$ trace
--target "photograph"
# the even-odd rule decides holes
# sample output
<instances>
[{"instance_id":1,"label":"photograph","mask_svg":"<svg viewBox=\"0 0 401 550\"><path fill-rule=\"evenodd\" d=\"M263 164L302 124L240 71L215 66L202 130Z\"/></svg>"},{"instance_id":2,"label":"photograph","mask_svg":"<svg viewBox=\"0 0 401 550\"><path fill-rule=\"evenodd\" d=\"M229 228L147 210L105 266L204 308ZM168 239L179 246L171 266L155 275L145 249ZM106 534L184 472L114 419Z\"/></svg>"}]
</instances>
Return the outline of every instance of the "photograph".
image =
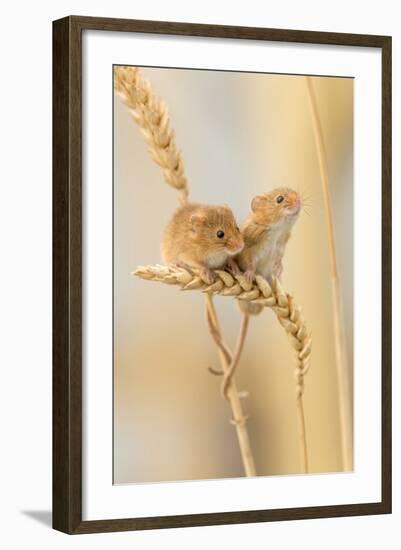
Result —
<instances>
[{"instance_id":1,"label":"photograph","mask_svg":"<svg viewBox=\"0 0 401 550\"><path fill-rule=\"evenodd\" d=\"M401 101L401 62L400 3L324 2L161 2L45 2L4 3L2 36L4 43L1 129L4 133L2 216L2 374L2 537L4 549L99 550L260 550L399 550L401 537L401 483L401 451L401 368L401 339L396 336L401 323L401 212Z\"/></svg>"},{"instance_id":2,"label":"photograph","mask_svg":"<svg viewBox=\"0 0 401 550\"><path fill-rule=\"evenodd\" d=\"M70 534L289 521L391 513L391 36L144 20L70 16L53 22L53 290L53 528Z\"/></svg>"},{"instance_id":3,"label":"photograph","mask_svg":"<svg viewBox=\"0 0 401 550\"><path fill-rule=\"evenodd\" d=\"M126 65L113 65L113 192L113 481L114 485L350 472L354 469L353 391L354 351L354 77L344 77Z\"/></svg>"}]
</instances>

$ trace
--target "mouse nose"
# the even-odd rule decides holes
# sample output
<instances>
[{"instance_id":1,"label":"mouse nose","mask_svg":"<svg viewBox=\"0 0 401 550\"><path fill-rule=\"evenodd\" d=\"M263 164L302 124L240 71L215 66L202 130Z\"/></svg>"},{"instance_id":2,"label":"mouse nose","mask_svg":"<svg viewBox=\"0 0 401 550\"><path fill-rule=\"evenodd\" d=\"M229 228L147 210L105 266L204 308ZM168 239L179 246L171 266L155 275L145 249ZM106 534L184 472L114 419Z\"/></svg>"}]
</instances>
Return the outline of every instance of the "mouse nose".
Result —
<instances>
[{"instance_id":1,"label":"mouse nose","mask_svg":"<svg viewBox=\"0 0 401 550\"><path fill-rule=\"evenodd\" d=\"M300 209L302 205L302 202L300 197L299 196L295 196L292 202L292 207L298 209Z\"/></svg>"},{"instance_id":2,"label":"mouse nose","mask_svg":"<svg viewBox=\"0 0 401 550\"><path fill-rule=\"evenodd\" d=\"M237 254L237 253L241 252L244 246L244 242L242 237L238 239L230 242L230 248L233 254Z\"/></svg>"}]
</instances>

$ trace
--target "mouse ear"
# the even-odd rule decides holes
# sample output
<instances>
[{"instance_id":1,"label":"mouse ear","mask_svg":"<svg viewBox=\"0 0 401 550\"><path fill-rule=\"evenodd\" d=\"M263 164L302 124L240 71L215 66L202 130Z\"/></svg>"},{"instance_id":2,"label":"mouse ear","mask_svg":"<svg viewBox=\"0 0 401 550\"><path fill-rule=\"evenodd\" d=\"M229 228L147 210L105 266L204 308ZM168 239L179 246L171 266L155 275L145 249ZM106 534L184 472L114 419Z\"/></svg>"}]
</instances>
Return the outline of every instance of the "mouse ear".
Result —
<instances>
[{"instance_id":1,"label":"mouse ear","mask_svg":"<svg viewBox=\"0 0 401 550\"><path fill-rule=\"evenodd\" d=\"M201 213L198 212L191 215L190 220L191 223L193 227L197 228L205 224L207 218L205 214Z\"/></svg>"},{"instance_id":2,"label":"mouse ear","mask_svg":"<svg viewBox=\"0 0 401 550\"><path fill-rule=\"evenodd\" d=\"M234 218L234 214L230 206L226 204L222 204L219 209L221 214L228 220Z\"/></svg>"},{"instance_id":3,"label":"mouse ear","mask_svg":"<svg viewBox=\"0 0 401 550\"><path fill-rule=\"evenodd\" d=\"M266 196L262 195L258 195L254 197L251 202L251 209L254 213L255 212L266 205L267 201L267 200Z\"/></svg>"}]
</instances>

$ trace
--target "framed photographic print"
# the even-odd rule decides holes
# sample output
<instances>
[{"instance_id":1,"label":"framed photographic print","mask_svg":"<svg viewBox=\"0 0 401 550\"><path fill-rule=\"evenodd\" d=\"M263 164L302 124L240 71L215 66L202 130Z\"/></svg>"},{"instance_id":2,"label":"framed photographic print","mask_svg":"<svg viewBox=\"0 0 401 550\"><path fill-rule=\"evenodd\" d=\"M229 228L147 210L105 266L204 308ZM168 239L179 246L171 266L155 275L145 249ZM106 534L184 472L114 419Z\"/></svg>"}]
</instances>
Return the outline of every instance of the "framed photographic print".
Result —
<instances>
[{"instance_id":1,"label":"framed photographic print","mask_svg":"<svg viewBox=\"0 0 401 550\"><path fill-rule=\"evenodd\" d=\"M53 308L53 527L69 534L391 513L391 37L381 36L95 18L72 16L53 22Z\"/></svg>"}]
</instances>

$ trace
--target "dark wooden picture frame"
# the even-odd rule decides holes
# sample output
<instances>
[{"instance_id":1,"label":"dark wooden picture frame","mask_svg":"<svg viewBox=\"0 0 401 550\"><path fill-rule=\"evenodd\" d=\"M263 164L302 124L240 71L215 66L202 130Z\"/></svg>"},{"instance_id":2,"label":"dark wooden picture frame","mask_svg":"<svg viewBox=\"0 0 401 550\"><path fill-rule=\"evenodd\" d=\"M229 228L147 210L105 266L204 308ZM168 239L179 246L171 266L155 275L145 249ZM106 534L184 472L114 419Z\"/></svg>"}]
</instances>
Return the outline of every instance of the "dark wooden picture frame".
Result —
<instances>
[{"instance_id":1,"label":"dark wooden picture frame","mask_svg":"<svg viewBox=\"0 0 401 550\"><path fill-rule=\"evenodd\" d=\"M391 513L391 210L391 37L289 30L98 18L71 16L53 22L53 528L71 534L243 523ZM382 494L380 502L357 504L183 515L178 516L146 517L82 521L82 226L81 153L82 95L81 91L82 47L81 42L82 30L95 30L273 41L380 48L382 55L382 355Z\"/></svg>"}]
</instances>

